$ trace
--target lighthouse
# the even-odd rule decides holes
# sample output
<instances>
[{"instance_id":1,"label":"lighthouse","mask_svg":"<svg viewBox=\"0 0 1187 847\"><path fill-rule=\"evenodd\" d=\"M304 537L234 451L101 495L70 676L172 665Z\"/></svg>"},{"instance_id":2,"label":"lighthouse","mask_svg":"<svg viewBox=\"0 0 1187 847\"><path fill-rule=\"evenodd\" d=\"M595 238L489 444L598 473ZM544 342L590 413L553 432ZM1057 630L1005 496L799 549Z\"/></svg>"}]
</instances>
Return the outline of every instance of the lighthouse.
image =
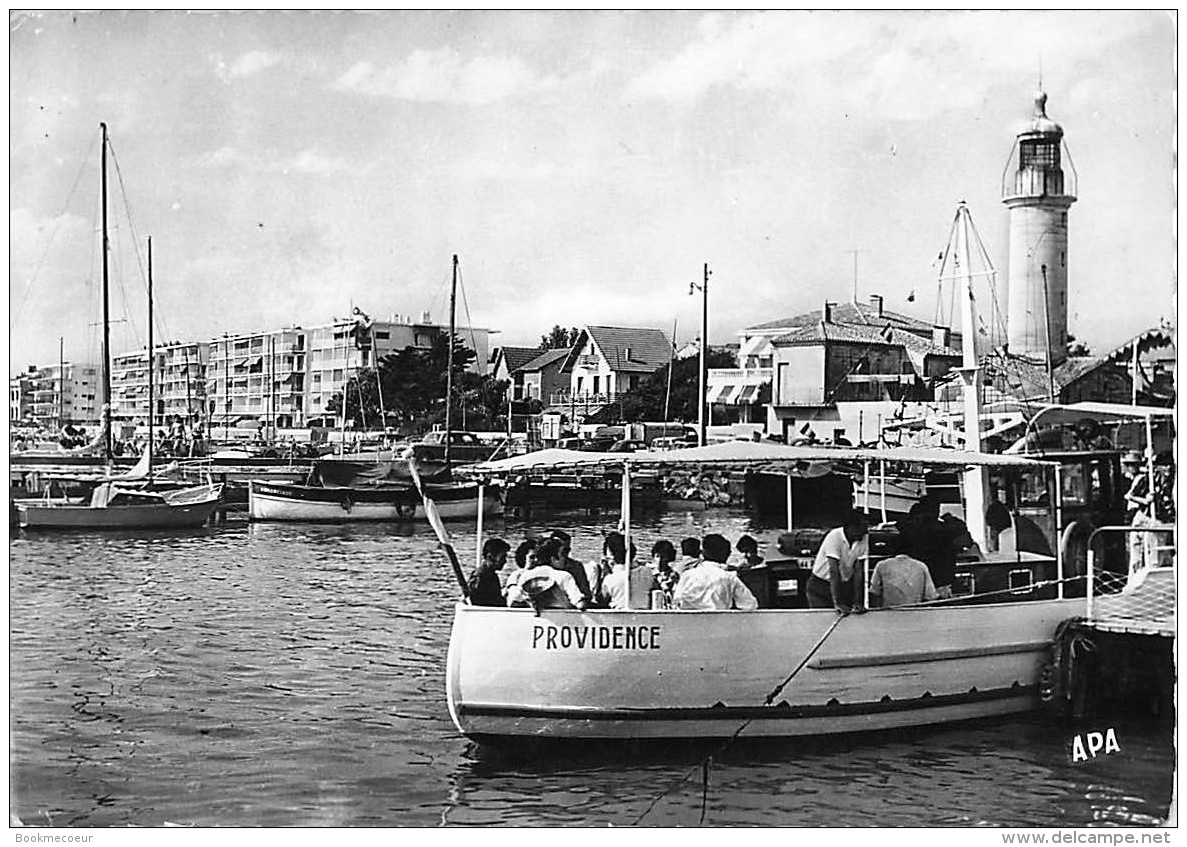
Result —
<instances>
[{"instance_id":1,"label":"lighthouse","mask_svg":"<svg viewBox=\"0 0 1187 847\"><path fill-rule=\"evenodd\" d=\"M1067 256L1068 210L1075 199L1075 174L1073 166L1071 186L1067 186L1062 168L1063 129L1046 115L1047 95L1040 89L1034 96L1033 115L1018 134L1015 146L1017 154L1015 169L1010 179L1010 163L1014 162L1013 150L1003 178L1003 201L1010 214L1009 241L1007 335L1009 352L1051 367L1061 363L1067 356Z\"/></svg>"}]
</instances>

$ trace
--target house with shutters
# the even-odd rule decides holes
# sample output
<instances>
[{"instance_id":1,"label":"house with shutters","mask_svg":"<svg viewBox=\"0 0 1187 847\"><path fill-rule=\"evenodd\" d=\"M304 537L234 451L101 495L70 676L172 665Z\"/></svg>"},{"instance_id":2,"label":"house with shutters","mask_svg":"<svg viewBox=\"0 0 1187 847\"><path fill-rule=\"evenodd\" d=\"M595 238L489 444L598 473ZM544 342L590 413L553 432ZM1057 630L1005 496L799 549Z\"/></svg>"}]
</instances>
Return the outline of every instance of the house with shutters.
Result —
<instances>
[{"instance_id":1,"label":"house with shutters","mask_svg":"<svg viewBox=\"0 0 1187 847\"><path fill-rule=\"evenodd\" d=\"M548 402L551 407L583 414L592 414L638 386L643 379L670 363L673 356L673 344L661 329L630 327L614 327L589 325L582 328L575 343L561 364L560 373L568 379L568 385L562 390L552 392Z\"/></svg>"},{"instance_id":2,"label":"house with shutters","mask_svg":"<svg viewBox=\"0 0 1187 847\"><path fill-rule=\"evenodd\" d=\"M492 367L492 372L496 380L505 380L510 383L509 392L511 401L537 400L546 404L553 393L567 391L570 379L560 371L571 348L548 349L517 347L503 347L496 350Z\"/></svg>"}]
</instances>

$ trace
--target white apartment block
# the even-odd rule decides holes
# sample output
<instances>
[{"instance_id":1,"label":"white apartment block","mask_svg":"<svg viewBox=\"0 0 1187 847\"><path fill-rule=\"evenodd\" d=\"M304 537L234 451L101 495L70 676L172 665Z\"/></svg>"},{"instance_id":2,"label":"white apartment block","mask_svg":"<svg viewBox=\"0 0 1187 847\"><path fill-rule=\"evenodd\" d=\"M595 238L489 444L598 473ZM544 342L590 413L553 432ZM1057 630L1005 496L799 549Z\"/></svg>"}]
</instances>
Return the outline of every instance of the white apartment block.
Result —
<instances>
[{"instance_id":1,"label":"white apartment block","mask_svg":"<svg viewBox=\"0 0 1187 847\"><path fill-rule=\"evenodd\" d=\"M10 421L31 421L58 429L66 423L98 423L101 403L101 377L95 365L66 363L41 366L29 366L25 372L10 379Z\"/></svg>"},{"instance_id":2,"label":"white apartment block","mask_svg":"<svg viewBox=\"0 0 1187 847\"><path fill-rule=\"evenodd\" d=\"M423 313L419 322L407 316L395 315L388 321L374 321L365 340L370 345L358 346L353 331L357 321L354 317L335 319L332 323L307 329L308 351L308 414L312 416L326 414L326 406L336 394L341 394L348 380L362 368L374 368L376 362L389 354L407 347L430 349L434 340L448 332L448 326L432 322L429 313ZM454 328L458 340L477 354L469 369L480 374L485 373L489 357L489 337L496 331L484 328L460 326Z\"/></svg>"},{"instance_id":3,"label":"white apartment block","mask_svg":"<svg viewBox=\"0 0 1187 847\"><path fill-rule=\"evenodd\" d=\"M232 425L240 419L253 419L274 427L289 427L302 425L306 414L305 393L306 333L297 326L276 330L232 336L227 334L208 343L209 355L206 367L206 412L211 427Z\"/></svg>"}]
</instances>

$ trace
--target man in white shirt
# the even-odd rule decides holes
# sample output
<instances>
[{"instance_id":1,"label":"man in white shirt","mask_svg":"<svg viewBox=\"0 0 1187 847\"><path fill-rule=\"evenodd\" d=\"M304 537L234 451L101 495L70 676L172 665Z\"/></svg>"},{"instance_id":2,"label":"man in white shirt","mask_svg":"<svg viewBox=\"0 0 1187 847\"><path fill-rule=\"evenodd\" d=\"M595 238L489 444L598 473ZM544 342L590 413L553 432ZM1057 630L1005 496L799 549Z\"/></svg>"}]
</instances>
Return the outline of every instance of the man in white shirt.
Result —
<instances>
[{"instance_id":1,"label":"man in white shirt","mask_svg":"<svg viewBox=\"0 0 1187 847\"><path fill-rule=\"evenodd\" d=\"M730 554L731 547L728 539L718 534L708 534L702 541L701 546L704 559L701 563L682 573L673 593L674 608L687 610L694 609L723 610L729 609L752 610L758 607L757 600L735 573L725 570L724 565Z\"/></svg>"},{"instance_id":2,"label":"man in white shirt","mask_svg":"<svg viewBox=\"0 0 1187 847\"><path fill-rule=\"evenodd\" d=\"M868 554L868 521L862 513L853 510L846 518L843 524L827 533L817 554L806 592L810 607L817 608L832 607L843 613L851 611L863 611L861 585L861 562Z\"/></svg>"}]
</instances>

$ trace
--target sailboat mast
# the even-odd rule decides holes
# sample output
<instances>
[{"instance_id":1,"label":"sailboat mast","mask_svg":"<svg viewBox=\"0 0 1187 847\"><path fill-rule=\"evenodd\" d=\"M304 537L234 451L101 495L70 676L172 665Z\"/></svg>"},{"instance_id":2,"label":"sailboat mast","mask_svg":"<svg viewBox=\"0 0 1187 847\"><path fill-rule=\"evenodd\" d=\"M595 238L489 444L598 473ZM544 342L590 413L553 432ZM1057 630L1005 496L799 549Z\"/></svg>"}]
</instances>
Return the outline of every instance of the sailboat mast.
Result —
<instances>
[{"instance_id":1,"label":"sailboat mast","mask_svg":"<svg viewBox=\"0 0 1187 847\"><path fill-rule=\"evenodd\" d=\"M152 480L154 429L154 399L153 392L154 382L153 378L154 362L153 309L152 240L150 235L147 240L147 259L148 311L147 352L148 402L148 445L147 449L148 463L148 480Z\"/></svg>"},{"instance_id":2,"label":"sailboat mast","mask_svg":"<svg viewBox=\"0 0 1187 847\"><path fill-rule=\"evenodd\" d=\"M66 361L65 346L66 340L64 336L58 336L58 430L66 426Z\"/></svg>"},{"instance_id":3,"label":"sailboat mast","mask_svg":"<svg viewBox=\"0 0 1187 847\"><path fill-rule=\"evenodd\" d=\"M450 447L452 428L452 387L453 373L456 296L458 269L458 256L454 253L452 263L452 273L448 343L447 371L444 462L447 470L450 466Z\"/></svg>"},{"instance_id":4,"label":"sailboat mast","mask_svg":"<svg viewBox=\"0 0 1187 847\"><path fill-rule=\"evenodd\" d=\"M976 321L972 277L970 240L971 216L963 201L958 208L953 240L955 269L960 289L958 295L961 306L962 350L962 366L960 370L963 386L965 445L966 451L980 453L982 449L980 422L981 412L979 365L976 347ZM964 475L965 522L973 538L986 549L985 515L987 504L987 479L985 465L973 465Z\"/></svg>"},{"instance_id":5,"label":"sailboat mast","mask_svg":"<svg viewBox=\"0 0 1187 847\"><path fill-rule=\"evenodd\" d=\"M106 161L107 139L107 125L101 122L102 141L101 154L101 215L102 249L103 339L102 347L103 387L101 416L105 414L107 418L100 423L104 428L104 454L109 463L113 456L113 442L111 396L111 380L109 291L107 198L107 166Z\"/></svg>"}]
</instances>

